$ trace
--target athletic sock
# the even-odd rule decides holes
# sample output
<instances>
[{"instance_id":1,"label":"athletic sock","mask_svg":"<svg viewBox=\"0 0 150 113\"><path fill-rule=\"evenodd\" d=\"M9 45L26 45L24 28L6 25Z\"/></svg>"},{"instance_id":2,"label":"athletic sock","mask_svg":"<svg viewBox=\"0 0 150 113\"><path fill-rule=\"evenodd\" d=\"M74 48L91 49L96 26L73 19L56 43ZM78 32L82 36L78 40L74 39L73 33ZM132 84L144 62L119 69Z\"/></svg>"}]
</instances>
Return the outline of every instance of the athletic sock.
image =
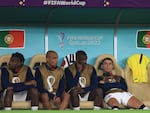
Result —
<instances>
[{"instance_id":1,"label":"athletic sock","mask_svg":"<svg viewBox=\"0 0 150 113\"><path fill-rule=\"evenodd\" d=\"M118 110L120 108L117 106L113 106L112 109L114 110Z\"/></svg>"},{"instance_id":2,"label":"athletic sock","mask_svg":"<svg viewBox=\"0 0 150 113\"><path fill-rule=\"evenodd\" d=\"M80 110L80 107L74 107L73 110Z\"/></svg>"},{"instance_id":3,"label":"athletic sock","mask_svg":"<svg viewBox=\"0 0 150 113\"><path fill-rule=\"evenodd\" d=\"M31 110L38 110L38 106L33 106L32 105Z\"/></svg>"},{"instance_id":4,"label":"athletic sock","mask_svg":"<svg viewBox=\"0 0 150 113\"><path fill-rule=\"evenodd\" d=\"M94 106L93 109L94 110L100 110L102 108L98 106Z\"/></svg>"},{"instance_id":5,"label":"athletic sock","mask_svg":"<svg viewBox=\"0 0 150 113\"><path fill-rule=\"evenodd\" d=\"M11 107L5 107L4 110L11 110Z\"/></svg>"},{"instance_id":6,"label":"athletic sock","mask_svg":"<svg viewBox=\"0 0 150 113\"><path fill-rule=\"evenodd\" d=\"M143 110L149 110L150 108L148 107L144 107Z\"/></svg>"}]
</instances>

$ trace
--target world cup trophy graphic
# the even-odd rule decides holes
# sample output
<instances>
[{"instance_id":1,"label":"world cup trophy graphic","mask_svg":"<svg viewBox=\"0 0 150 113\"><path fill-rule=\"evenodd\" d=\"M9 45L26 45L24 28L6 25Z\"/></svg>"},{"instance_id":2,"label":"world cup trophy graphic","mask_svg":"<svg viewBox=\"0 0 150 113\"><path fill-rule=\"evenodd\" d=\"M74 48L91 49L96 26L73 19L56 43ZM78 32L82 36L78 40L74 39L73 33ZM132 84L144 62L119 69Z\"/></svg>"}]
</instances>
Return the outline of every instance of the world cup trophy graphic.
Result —
<instances>
[{"instance_id":1,"label":"world cup trophy graphic","mask_svg":"<svg viewBox=\"0 0 150 113\"><path fill-rule=\"evenodd\" d=\"M53 87L52 87L55 82L55 77L51 75L47 77L47 81L49 89L48 87L48 91L50 92L53 92Z\"/></svg>"},{"instance_id":2,"label":"world cup trophy graphic","mask_svg":"<svg viewBox=\"0 0 150 113\"><path fill-rule=\"evenodd\" d=\"M61 32L59 33L58 34L58 38L60 42L59 43L60 48L63 48L64 46L64 41L65 33Z\"/></svg>"},{"instance_id":3,"label":"world cup trophy graphic","mask_svg":"<svg viewBox=\"0 0 150 113\"><path fill-rule=\"evenodd\" d=\"M18 77L13 77L12 79L12 83L20 83L20 78Z\"/></svg>"},{"instance_id":4,"label":"world cup trophy graphic","mask_svg":"<svg viewBox=\"0 0 150 113\"><path fill-rule=\"evenodd\" d=\"M85 88L86 84L86 78L84 77L79 77L79 83L82 88Z\"/></svg>"}]
</instances>

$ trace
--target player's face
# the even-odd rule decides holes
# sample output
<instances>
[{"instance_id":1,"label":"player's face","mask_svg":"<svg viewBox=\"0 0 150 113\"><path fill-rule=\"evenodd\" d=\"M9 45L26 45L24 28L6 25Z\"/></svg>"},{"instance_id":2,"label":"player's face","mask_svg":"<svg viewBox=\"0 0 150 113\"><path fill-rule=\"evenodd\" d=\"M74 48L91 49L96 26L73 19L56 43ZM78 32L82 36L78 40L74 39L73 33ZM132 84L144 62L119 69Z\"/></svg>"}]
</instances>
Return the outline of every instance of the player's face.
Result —
<instances>
[{"instance_id":1,"label":"player's face","mask_svg":"<svg viewBox=\"0 0 150 113\"><path fill-rule=\"evenodd\" d=\"M18 68L23 64L18 57L11 57L9 63L9 68L13 70Z\"/></svg>"},{"instance_id":2,"label":"player's face","mask_svg":"<svg viewBox=\"0 0 150 113\"><path fill-rule=\"evenodd\" d=\"M84 70L84 69L86 65L87 59L85 58L82 59L78 60L77 59L76 63L78 70Z\"/></svg>"},{"instance_id":3,"label":"player's face","mask_svg":"<svg viewBox=\"0 0 150 113\"><path fill-rule=\"evenodd\" d=\"M47 60L47 64L51 67L56 67L58 62L58 57L57 53L51 52L49 53L48 54L46 60Z\"/></svg>"},{"instance_id":4,"label":"player's face","mask_svg":"<svg viewBox=\"0 0 150 113\"><path fill-rule=\"evenodd\" d=\"M103 62L102 69L106 72L112 72L113 68L113 62L110 60L106 60Z\"/></svg>"}]
</instances>

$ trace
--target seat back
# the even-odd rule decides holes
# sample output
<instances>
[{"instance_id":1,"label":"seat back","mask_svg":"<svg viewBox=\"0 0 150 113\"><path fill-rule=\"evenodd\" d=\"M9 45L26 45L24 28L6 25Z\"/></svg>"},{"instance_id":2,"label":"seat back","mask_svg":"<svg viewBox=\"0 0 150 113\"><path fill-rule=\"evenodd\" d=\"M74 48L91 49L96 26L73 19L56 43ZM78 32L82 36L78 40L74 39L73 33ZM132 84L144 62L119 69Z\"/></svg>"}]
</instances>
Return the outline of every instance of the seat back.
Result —
<instances>
[{"instance_id":1,"label":"seat back","mask_svg":"<svg viewBox=\"0 0 150 113\"><path fill-rule=\"evenodd\" d=\"M11 55L10 54L7 54L0 56L0 67L6 66L8 63L10 59Z\"/></svg>"},{"instance_id":2,"label":"seat back","mask_svg":"<svg viewBox=\"0 0 150 113\"><path fill-rule=\"evenodd\" d=\"M36 68L40 66L41 64L46 62L46 58L45 54L36 54L38 55L34 55L31 60L29 66L30 67L33 74L34 76Z\"/></svg>"},{"instance_id":3,"label":"seat back","mask_svg":"<svg viewBox=\"0 0 150 113\"><path fill-rule=\"evenodd\" d=\"M133 72L129 65L128 64L127 62L125 69L125 79L127 83L128 89L128 91L138 98L139 99L146 105L149 107L150 107L150 63L148 63L146 67L145 67L147 71L146 74L147 72L148 81L146 82L134 82L133 79ZM141 69L136 69L139 70ZM136 67L136 64L135 65Z\"/></svg>"},{"instance_id":4,"label":"seat back","mask_svg":"<svg viewBox=\"0 0 150 113\"><path fill-rule=\"evenodd\" d=\"M10 54L7 54L0 56L0 79L1 77L1 69L2 67L7 65L10 59L11 55ZM1 85L0 86L0 108L3 108L3 98L2 100L3 91ZM1 78L0 80L0 85L1 83Z\"/></svg>"},{"instance_id":5,"label":"seat back","mask_svg":"<svg viewBox=\"0 0 150 113\"><path fill-rule=\"evenodd\" d=\"M7 54L0 56L0 78L1 76L1 69L2 67L7 65L10 59L11 55L10 54ZM2 90L1 85L0 86L0 92ZM0 84L1 84L1 78L0 80Z\"/></svg>"},{"instance_id":6,"label":"seat back","mask_svg":"<svg viewBox=\"0 0 150 113\"><path fill-rule=\"evenodd\" d=\"M103 59L107 58L111 58L113 62L114 66L113 73L115 75L119 75L123 77L124 77L124 72L122 68L120 67L116 61L116 60L113 55L109 54L103 54L99 56L98 56L94 65L95 68L98 76L102 76L103 74L103 70L102 72L101 66Z\"/></svg>"}]
</instances>

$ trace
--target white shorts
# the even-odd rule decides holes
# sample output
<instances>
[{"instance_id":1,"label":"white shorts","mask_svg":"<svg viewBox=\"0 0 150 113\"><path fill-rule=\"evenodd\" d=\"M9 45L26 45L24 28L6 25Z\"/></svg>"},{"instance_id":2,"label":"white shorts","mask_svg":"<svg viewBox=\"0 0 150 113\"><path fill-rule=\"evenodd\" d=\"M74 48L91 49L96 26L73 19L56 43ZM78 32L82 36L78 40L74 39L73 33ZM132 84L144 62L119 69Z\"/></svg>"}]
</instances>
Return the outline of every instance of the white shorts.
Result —
<instances>
[{"instance_id":1,"label":"white shorts","mask_svg":"<svg viewBox=\"0 0 150 113\"><path fill-rule=\"evenodd\" d=\"M114 92L116 93L111 93L107 94L104 98L105 103L108 103L109 99L114 98L120 103L118 104L124 104L122 105L127 106L127 104L129 100L133 95L131 93L127 92Z\"/></svg>"},{"instance_id":2,"label":"white shorts","mask_svg":"<svg viewBox=\"0 0 150 113\"><path fill-rule=\"evenodd\" d=\"M15 92L13 95L13 101L25 101L27 96L27 91L22 91L20 92ZM6 93L7 88L6 90L5 88L3 95L3 99Z\"/></svg>"},{"instance_id":3,"label":"white shorts","mask_svg":"<svg viewBox=\"0 0 150 113\"><path fill-rule=\"evenodd\" d=\"M88 99L90 92L87 93L83 96L85 97L81 97L79 93L79 96L80 101L88 101Z\"/></svg>"}]
</instances>

